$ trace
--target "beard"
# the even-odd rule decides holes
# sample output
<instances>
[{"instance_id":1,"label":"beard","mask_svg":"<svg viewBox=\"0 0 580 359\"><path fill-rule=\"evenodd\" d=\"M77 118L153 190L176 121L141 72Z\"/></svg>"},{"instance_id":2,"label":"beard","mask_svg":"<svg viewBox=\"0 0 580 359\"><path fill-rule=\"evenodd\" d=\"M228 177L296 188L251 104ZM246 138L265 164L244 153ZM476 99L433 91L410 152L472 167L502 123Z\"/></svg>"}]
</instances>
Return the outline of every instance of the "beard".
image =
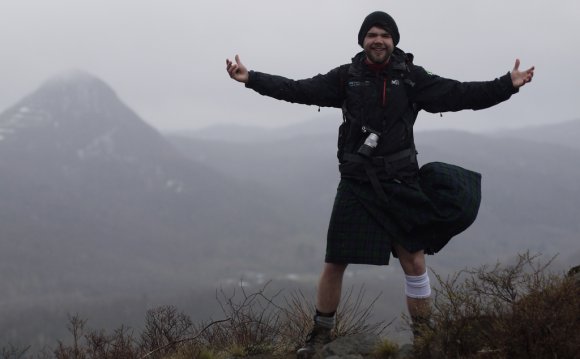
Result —
<instances>
[{"instance_id":1,"label":"beard","mask_svg":"<svg viewBox=\"0 0 580 359\"><path fill-rule=\"evenodd\" d=\"M382 64L386 62L389 58L393 51L393 50L388 47L378 46L373 46L365 50L365 52L368 59L372 62L376 64Z\"/></svg>"}]
</instances>

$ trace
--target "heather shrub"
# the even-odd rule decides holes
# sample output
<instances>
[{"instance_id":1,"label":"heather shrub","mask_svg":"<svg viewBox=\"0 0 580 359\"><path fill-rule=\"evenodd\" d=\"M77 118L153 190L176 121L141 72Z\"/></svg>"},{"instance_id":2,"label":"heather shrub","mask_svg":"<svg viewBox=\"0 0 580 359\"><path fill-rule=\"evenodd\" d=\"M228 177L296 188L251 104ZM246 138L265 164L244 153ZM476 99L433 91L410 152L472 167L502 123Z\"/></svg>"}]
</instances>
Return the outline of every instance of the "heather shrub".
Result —
<instances>
[{"instance_id":1,"label":"heather shrub","mask_svg":"<svg viewBox=\"0 0 580 359\"><path fill-rule=\"evenodd\" d=\"M413 344L413 357L421 358L576 358L580 342L580 293L579 268L571 270L569 275L551 272L549 268L553 258L542 264L539 255L519 254L514 263L465 269L443 278L435 272L437 282L432 303L431 320L415 328L418 332ZM219 359L254 356L264 358L288 357L300 345L311 328L314 303L298 290L285 296L279 291L270 291L268 282L261 288L250 291L242 285L228 292L221 290L216 291L216 298L221 308L220 319L194 324L188 316L172 306L161 306L147 311L143 330L136 336L131 328L123 326L111 332L89 329L86 320L77 315L71 316L67 325L70 335L68 343L58 341L55 348L32 356L27 347L6 346L0 349L0 359ZM369 298L363 286L357 290L353 287L346 290L337 313L337 322L334 334L339 337L360 334L380 335L392 324L383 321L373 322L373 309L380 296ZM377 348L373 358L396 358L400 356L398 345L385 339Z\"/></svg>"},{"instance_id":2,"label":"heather shrub","mask_svg":"<svg viewBox=\"0 0 580 359\"><path fill-rule=\"evenodd\" d=\"M130 328L122 327L110 333L100 330L88 329L87 320L77 315L70 317L67 327L71 337L67 343L59 341L51 354L40 359L74 359L216 359L253 356L284 357L293 352L303 341L312 324L314 304L299 291L292 292L287 296L282 296L282 291L270 292L268 283L261 288L250 292L242 285L228 293L222 289L216 292L216 299L221 308L221 318L196 324L191 321L190 317L172 306L160 306L147 311L143 331L136 337ZM363 333L379 334L389 325L382 322L371 323L372 309L379 296L369 301L363 286L356 292L353 287L347 290L337 314L336 336L345 336ZM12 347L3 349L4 359L30 359L25 350ZM390 348L384 347L383 354Z\"/></svg>"},{"instance_id":3,"label":"heather shrub","mask_svg":"<svg viewBox=\"0 0 580 359\"><path fill-rule=\"evenodd\" d=\"M553 258L543 265L540 260L540 255L519 254L514 264L503 265L499 263L492 267L484 266L474 269L460 271L444 279L436 274L438 283L433 300L431 323L420 328L421 335L415 340L415 357L423 358L575 358L580 344L580 333L576 328L580 327L580 290L576 281L567 275L550 273L549 268Z\"/></svg>"}]
</instances>

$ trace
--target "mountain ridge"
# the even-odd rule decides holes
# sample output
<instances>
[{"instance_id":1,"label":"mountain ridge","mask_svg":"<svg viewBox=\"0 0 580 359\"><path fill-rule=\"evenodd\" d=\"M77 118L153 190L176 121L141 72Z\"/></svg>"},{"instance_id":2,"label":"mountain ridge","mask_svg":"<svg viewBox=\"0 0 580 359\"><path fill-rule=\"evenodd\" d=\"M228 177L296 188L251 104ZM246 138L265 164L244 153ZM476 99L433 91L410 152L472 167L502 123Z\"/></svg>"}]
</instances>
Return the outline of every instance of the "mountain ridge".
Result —
<instances>
[{"instance_id":1,"label":"mountain ridge","mask_svg":"<svg viewBox=\"0 0 580 359\"><path fill-rule=\"evenodd\" d=\"M134 275L151 274L157 284L171 279L148 272L139 273L148 267L155 270L154 258L166 265L169 259L186 260L190 271L205 267L217 272L202 281L210 281L224 269L197 262L210 252L227 253L228 247L246 254L244 243L255 236L272 236L277 225L292 233L294 225L286 225L281 212L269 204L277 202L276 196L265 192L256 185L236 182L205 165L188 159L175 149L164 137L149 126L99 82L89 93L106 109L94 111L92 99L86 108L84 96L72 97L61 88L77 88L87 85L75 83L77 75L53 79L0 115L0 126L13 123L15 109L28 108L43 116L42 121L57 121L61 126L25 126L38 119L26 113L19 118L18 130L0 141L0 198L5 204L0 213L2 239L0 256L14 265L12 258L15 252L40 266L56 261L70 270L80 265L76 258L77 254L88 255L87 260L76 273L78 282L97 269L109 274L130 257ZM252 212L263 217L264 223L256 225L249 219ZM99 282L105 293L108 285L116 286L114 278L108 284L105 276ZM43 276L56 273L52 270L44 273L21 273L23 279L31 274ZM20 252L21 247L36 247L43 251ZM65 255L52 251L50 243L57 246ZM112 265L100 269L104 258ZM94 79L90 78L89 85L94 85Z\"/></svg>"}]
</instances>

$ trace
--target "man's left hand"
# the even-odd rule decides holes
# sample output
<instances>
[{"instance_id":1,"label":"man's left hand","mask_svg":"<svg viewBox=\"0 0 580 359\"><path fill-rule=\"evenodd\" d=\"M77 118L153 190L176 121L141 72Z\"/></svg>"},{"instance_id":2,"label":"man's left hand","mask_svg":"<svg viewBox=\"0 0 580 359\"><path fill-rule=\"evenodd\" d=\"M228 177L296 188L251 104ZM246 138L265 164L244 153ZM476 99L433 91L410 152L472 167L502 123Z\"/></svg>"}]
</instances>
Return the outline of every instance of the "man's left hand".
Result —
<instances>
[{"instance_id":1,"label":"man's left hand","mask_svg":"<svg viewBox=\"0 0 580 359\"><path fill-rule=\"evenodd\" d=\"M524 85L532 80L534 73L535 68L534 66L524 71L520 71L519 68L520 64L520 60L516 59L514 67L510 73L512 82L514 88L518 88Z\"/></svg>"}]
</instances>

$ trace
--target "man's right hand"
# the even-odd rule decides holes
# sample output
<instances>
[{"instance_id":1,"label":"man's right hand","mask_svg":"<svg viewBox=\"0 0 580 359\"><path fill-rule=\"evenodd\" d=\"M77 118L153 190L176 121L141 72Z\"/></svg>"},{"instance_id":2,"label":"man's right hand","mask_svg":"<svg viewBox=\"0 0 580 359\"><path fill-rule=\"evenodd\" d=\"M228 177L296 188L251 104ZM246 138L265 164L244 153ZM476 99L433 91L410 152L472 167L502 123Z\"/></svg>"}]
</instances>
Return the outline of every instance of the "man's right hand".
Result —
<instances>
[{"instance_id":1,"label":"man's right hand","mask_svg":"<svg viewBox=\"0 0 580 359\"><path fill-rule=\"evenodd\" d=\"M235 80L243 83L247 83L249 78L249 74L247 68L242 64L240 60L239 55L235 55L235 63L226 58L226 65L227 65L226 69L230 77Z\"/></svg>"}]
</instances>

